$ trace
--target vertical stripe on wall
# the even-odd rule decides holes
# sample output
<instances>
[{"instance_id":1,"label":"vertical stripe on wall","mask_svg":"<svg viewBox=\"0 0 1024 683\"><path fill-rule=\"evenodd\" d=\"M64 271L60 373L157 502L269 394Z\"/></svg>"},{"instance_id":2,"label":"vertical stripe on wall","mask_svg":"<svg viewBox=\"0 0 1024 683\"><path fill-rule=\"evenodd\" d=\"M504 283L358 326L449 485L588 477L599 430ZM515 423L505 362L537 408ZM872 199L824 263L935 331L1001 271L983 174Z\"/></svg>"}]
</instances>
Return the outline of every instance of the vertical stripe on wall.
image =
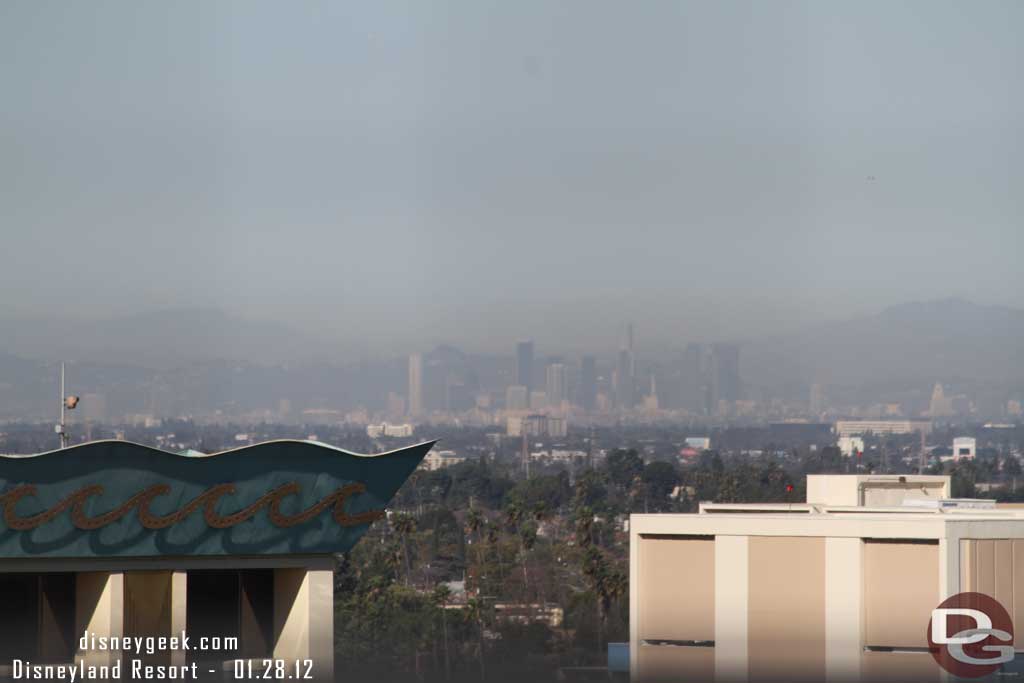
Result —
<instances>
[{"instance_id":1,"label":"vertical stripe on wall","mask_svg":"<svg viewBox=\"0 0 1024 683\"><path fill-rule=\"evenodd\" d=\"M747 635L748 630L749 540L747 536L728 536L718 535L715 541L715 683L742 683L748 679L748 658Z\"/></svg>"},{"instance_id":2,"label":"vertical stripe on wall","mask_svg":"<svg viewBox=\"0 0 1024 683\"><path fill-rule=\"evenodd\" d=\"M861 676L862 642L862 615L863 609L861 573L863 568L863 541L859 538L830 537L826 539L825 554L826 576L826 680L830 683L844 683L848 681L859 681Z\"/></svg>"}]
</instances>

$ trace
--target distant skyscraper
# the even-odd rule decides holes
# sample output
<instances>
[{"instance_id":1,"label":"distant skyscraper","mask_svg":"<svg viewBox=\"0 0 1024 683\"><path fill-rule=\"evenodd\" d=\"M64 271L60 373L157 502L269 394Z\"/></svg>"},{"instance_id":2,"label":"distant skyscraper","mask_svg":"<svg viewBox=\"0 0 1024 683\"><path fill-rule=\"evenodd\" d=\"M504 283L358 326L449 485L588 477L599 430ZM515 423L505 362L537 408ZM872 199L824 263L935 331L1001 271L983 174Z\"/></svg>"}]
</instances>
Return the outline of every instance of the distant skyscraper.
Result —
<instances>
[{"instance_id":1,"label":"distant skyscraper","mask_svg":"<svg viewBox=\"0 0 1024 683\"><path fill-rule=\"evenodd\" d=\"M531 411L545 411L549 406L547 395L545 391L531 391L529 397L529 407Z\"/></svg>"},{"instance_id":2,"label":"distant skyscraper","mask_svg":"<svg viewBox=\"0 0 1024 683\"><path fill-rule=\"evenodd\" d=\"M529 406L529 393L526 387L522 385L511 385L506 390L506 409L512 411L525 411Z\"/></svg>"},{"instance_id":3,"label":"distant skyscraper","mask_svg":"<svg viewBox=\"0 0 1024 683\"><path fill-rule=\"evenodd\" d=\"M636 378L635 357L633 347L634 338L632 323L625 326L622 344L618 357L615 375L615 400L619 408L630 409L636 404Z\"/></svg>"},{"instance_id":4,"label":"distant skyscraper","mask_svg":"<svg viewBox=\"0 0 1024 683\"><path fill-rule=\"evenodd\" d=\"M562 363L552 363L546 367L546 390L548 405L554 408L559 408L563 401L567 400L567 367Z\"/></svg>"},{"instance_id":5,"label":"distant skyscraper","mask_svg":"<svg viewBox=\"0 0 1024 683\"><path fill-rule=\"evenodd\" d=\"M952 400L946 397L941 383L935 383L929 406L929 415L932 417L950 417L953 413Z\"/></svg>"},{"instance_id":6,"label":"distant skyscraper","mask_svg":"<svg viewBox=\"0 0 1024 683\"><path fill-rule=\"evenodd\" d=\"M526 387L528 396L533 387L533 371L534 345L533 341L522 341L517 343L516 348L515 366L513 380L513 384Z\"/></svg>"},{"instance_id":7,"label":"distant skyscraper","mask_svg":"<svg viewBox=\"0 0 1024 683\"><path fill-rule=\"evenodd\" d=\"M734 402L740 398L739 347L729 344L714 344L712 351L712 408L716 409L721 401Z\"/></svg>"},{"instance_id":8,"label":"distant skyscraper","mask_svg":"<svg viewBox=\"0 0 1024 683\"><path fill-rule=\"evenodd\" d=\"M682 366L680 372L680 401L684 409L694 414L706 414L708 407L709 384L705 350L702 345L690 342L685 349L682 360Z\"/></svg>"},{"instance_id":9,"label":"distant skyscraper","mask_svg":"<svg viewBox=\"0 0 1024 683\"><path fill-rule=\"evenodd\" d=\"M824 390L820 383L815 383L811 385L809 400L809 408L811 414L818 415L824 411L826 402Z\"/></svg>"},{"instance_id":10,"label":"distant skyscraper","mask_svg":"<svg viewBox=\"0 0 1024 683\"><path fill-rule=\"evenodd\" d=\"M656 379L655 375L652 371L649 378L649 388L648 392L643 399L643 406L645 411L650 412L655 412L659 410L660 404Z\"/></svg>"},{"instance_id":11,"label":"distant skyscraper","mask_svg":"<svg viewBox=\"0 0 1024 683\"><path fill-rule=\"evenodd\" d=\"M423 414L423 358L422 354L417 353L411 355L409 359L408 378L408 406L410 415L417 416Z\"/></svg>"},{"instance_id":12,"label":"distant skyscraper","mask_svg":"<svg viewBox=\"0 0 1024 683\"><path fill-rule=\"evenodd\" d=\"M587 411L593 411L596 406L598 377L596 366L596 359L592 356L585 356L582 360L579 389L579 404Z\"/></svg>"}]
</instances>

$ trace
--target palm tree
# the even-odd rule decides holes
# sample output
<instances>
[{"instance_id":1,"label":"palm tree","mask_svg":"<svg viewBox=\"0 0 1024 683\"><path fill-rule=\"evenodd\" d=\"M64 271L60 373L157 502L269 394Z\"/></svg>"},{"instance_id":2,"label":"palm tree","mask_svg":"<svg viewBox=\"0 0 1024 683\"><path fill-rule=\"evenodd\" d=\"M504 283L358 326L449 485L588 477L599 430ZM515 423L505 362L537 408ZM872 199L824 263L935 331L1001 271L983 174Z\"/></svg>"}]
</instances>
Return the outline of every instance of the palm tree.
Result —
<instances>
[{"instance_id":1,"label":"palm tree","mask_svg":"<svg viewBox=\"0 0 1024 683\"><path fill-rule=\"evenodd\" d=\"M523 525L524 511L518 504L513 502L506 507L506 526L518 537L520 544L520 558L522 565L524 588L523 602L529 602L529 580L527 560L527 553L530 546L531 548L536 537L530 528Z\"/></svg>"},{"instance_id":2,"label":"palm tree","mask_svg":"<svg viewBox=\"0 0 1024 683\"><path fill-rule=\"evenodd\" d=\"M471 507L468 512L466 520L467 529L471 542L475 547L477 558L476 586L479 593L481 586L481 574L483 570L483 550L481 542L481 532L486 523L486 519L475 508Z\"/></svg>"},{"instance_id":3,"label":"palm tree","mask_svg":"<svg viewBox=\"0 0 1024 683\"><path fill-rule=\"evenodd\" d=\"M505 567L500 544L500 536L498 528L494 525L488 525L486 533L487 543L491 548L494 554L498 577L498 585L503 585L505 578Z\"/></svg>"},{"instance_id":4,"label":"palm tree","mask_svg":"<svg viewBox=\"0 0 1024 683\"><path fill-rule=\"evenodd\" d=\"M415 533L416 529L416 521L411 515L400 513L396 513L392 518L392 526L394 530L401 538L406 574L406 586L410 585L411 581L411 566L408 549L408 539L411 534Z\"/></svg>"},{"instance_id":5,"label":"palm tree","mask_svg":"<svg viewBox=\"0 0 1024 683\"><path fill-rule=\"evenodd\" d=\"M588 547L593 543L594 515L592 510L587 506L583 506L577 510L576 517L576 541L579 546L584 547Z\"/></svg>"},{"instance_id":6,"label":"palm tree","mask_svg":"<svg viewBox=\"0 0 1024 683\"><path fill-rule=\"evenodd\" d=\"M434 602L440 607L442 620L443 641L444 649L445 675L446 680L451 680L451 670L449 653L447 624L446 619L447 609L446 607L451 598L451 592L449 588L446 584L441 584L435 587L433 595Z\"/></svg>"},{"instance_id":7,"label":"palm tree","mask_svg":"<svg viewBox=\"0 0 1024 683\"><path fill-rule=\"evenodd\" d=\"M484 655L484 621L485 605L481 599L478 598L469 600L467 606L470 619L477 625L478 641L477 655L479 664L481 681L486 680L486 673Z\"/></svg>"}]
</instances>

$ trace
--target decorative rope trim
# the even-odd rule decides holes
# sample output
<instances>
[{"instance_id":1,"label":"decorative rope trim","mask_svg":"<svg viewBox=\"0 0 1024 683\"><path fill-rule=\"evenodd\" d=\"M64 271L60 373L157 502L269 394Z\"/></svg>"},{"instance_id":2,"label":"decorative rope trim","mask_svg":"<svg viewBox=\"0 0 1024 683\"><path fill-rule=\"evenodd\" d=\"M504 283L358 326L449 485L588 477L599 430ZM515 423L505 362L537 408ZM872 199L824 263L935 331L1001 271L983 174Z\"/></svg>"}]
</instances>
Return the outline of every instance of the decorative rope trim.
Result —
<instances>
[{"instance_id":1,"label":"decorative rope trim","mask_svg":"<svg viewBox=\"0 0 1024 683\"><path fill-rule=\"evenodd\" d=\"M215 485L198 495L176 512L163 516L155 515L149 511L150 503L159 496L168 494L172 488L166 484L158 484L147 488L134 495L117 508L95 517L85 516L84 505L90 497L103 495L104 487L97 484L86 486L71 494L46 511L27 517L19 517L15 509L17 504L23 498L36 496L37 488L32 485L21 485L0 496L4 521L10 529L21 531L30 530L49 522L69 508L73 524L80 530L95 530L117 521L137 507L139 521L145 529L156 530L173 526L202 506L205 523L212 528L222 529L231 527L252 517L263 508L269 506L268 517L275 526L286 528L307 522L333 504L333 519L342 527L351 527L369 523L384 516L383 510L373 510L352 515L345 512L345 504L350 496L364 493L367 487L362 483L355 483L340 487L309 508L292 516L280 511L282 498L300 493L301 486L292 481L266 493L250 505L228 516L217 514L216 506L222 496L236 493L236 487L232 484Z\"/></svg>"}]
</instances>

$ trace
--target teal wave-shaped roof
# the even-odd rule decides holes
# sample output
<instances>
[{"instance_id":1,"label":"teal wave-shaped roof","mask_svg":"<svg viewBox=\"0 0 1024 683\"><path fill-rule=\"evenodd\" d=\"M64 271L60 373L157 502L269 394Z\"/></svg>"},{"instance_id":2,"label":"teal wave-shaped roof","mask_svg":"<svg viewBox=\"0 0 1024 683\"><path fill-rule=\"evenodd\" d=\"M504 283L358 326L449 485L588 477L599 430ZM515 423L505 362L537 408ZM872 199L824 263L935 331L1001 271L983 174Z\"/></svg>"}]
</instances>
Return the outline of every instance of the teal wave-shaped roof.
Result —
<instances>
[{"instance_id":1,"label":"teal wave-shaped roof","mask_svg":"<svg viewBox=\"0 0 1024 683\"><path fill-rule=\"evenodd\" d=\"M177 453L127 441L109 440L95 441L37 454L0 457L0 558L147 556L175 554L218 555L346 552L358 540L433 446L433 440L382 453L361 454L318 442L285 439L262 442L208 454L195 451Z\"/></svg>"}]
</instances>

